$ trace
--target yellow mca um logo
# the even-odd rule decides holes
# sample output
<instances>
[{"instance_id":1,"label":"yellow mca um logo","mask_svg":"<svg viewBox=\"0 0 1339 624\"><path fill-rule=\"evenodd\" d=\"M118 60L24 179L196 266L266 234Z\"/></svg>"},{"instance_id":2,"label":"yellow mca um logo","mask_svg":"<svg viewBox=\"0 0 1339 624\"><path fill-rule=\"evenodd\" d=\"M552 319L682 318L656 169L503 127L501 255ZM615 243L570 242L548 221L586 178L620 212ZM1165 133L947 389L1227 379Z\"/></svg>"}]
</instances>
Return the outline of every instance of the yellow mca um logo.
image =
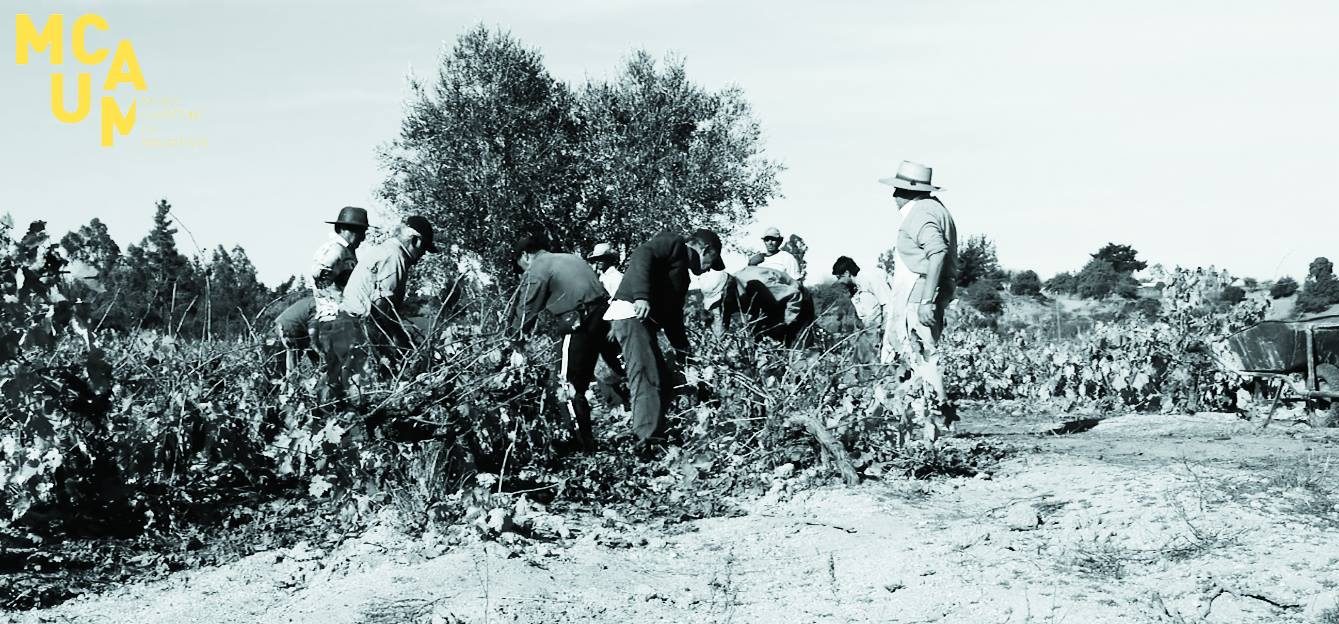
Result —
<instances>
[{"instance_id":1,"label":"yellow mca um logo","mask_svg":"<svg viewBox=\"0 0 1339 624\"><path fill-rule=\"evenodd\" d=\"M120 40L113 50L102 48L88 50L86 44L87 31L91 28L102 31L110 29L107 21L97 14L84 14L74 20L69 31L69 49L76 62L85 67L96 67L110 59L102 85L103 95L100 108L101 126L101 146L112 147L116 134L128 135L135 125L136 103L132 101L128 110L123 113L110 93L122 85L131 85L137 91L144 91L147 87L131 42L127 39ZM47 53L50 66L63 66L65 61L65 15L50 14L40 29L29 14L17 14L15 23L16 39L16 65L27 65L32 54ZM92 111L92 74L84 70L75 74L76 104L73 110L68 109L65 102L66 74L58 71L51 74L51 112L61 123L72 124L83 122Z\"/></svg>"}]
</instances>

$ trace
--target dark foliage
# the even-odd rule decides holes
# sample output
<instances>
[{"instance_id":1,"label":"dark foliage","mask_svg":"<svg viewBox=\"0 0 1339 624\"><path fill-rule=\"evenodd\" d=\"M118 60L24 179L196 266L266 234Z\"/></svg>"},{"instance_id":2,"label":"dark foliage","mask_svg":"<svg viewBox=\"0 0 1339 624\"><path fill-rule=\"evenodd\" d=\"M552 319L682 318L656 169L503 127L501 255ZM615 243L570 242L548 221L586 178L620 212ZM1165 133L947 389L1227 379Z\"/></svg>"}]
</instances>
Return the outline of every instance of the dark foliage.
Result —
<instances>
[{"instance_id":1,"label":"dark foliage","mask_svg":"<svg viewBox=\"0 0 1339 624\"><path fill-rule=\"evenodd\" d=\"M962 300L985 315L992 316L1000 314L1004 308L1004 302L1000 293L1001 287L999 282L992 278L979 279L964 290Z\"/></svg>"},{"instance_id":2,"label":"dark foliage","mask_svg":"<svg viewBox=\"0 0 1339 624\"><path fill-rule=\"evenodd\" d=\"M1041 294L1042 285L1039 276L1035 271L1029 270L1024 270L1014 275L1011 280L1010 285L1010 292L1015 295L1024 296L1036 296Z\"/></svg>"},{"instance_id":3,"label":"dark foliage","mask_svg":"<svg viewBox=\"0 0 1339 624\"><path fill-rule=\"evenodd\" d=\"M1245 291L1241 287L1233 286L1227 286L1220 291L1219 296L1219 300L1228 305L1234 305L1245 300L1246 295Z\"/></svg>"},{"instance_id":4,"label":"dark foliage","mask_svg":"<svg viewBox=\"0 0 1339 624\"><path fill-rule=\"evenodd\" d=\"M958 268L957 285L962 288L968 287L982 279L998 279L1001 275L994 243L983 235L977 235L968 239L958 252Z\"/></svg>"},{"instance_id":5,"label":"dark foliage","mask_svg":"<svg viewBox=\"0 0 1339 624\"><path fill-rule=\"evenodd\" d=\"M1072 295L1077 293L1078 289L1078 284L1075 275L1071 272L1061 272L1045 282L1044 287L1046 291L1055 294L1063 294Z\"/></svg>"},{"instance_id":6,"label":"dark foliage","mask_svg":"<svg viewBox=\"0 0 1339 624\"><path fill-rule=\"evenodd\" d=\"M1274 299L1279 299L1288 297L1297 293L1300 288L1298 282L1292 277L1285 276L1276 281L1270 288L1270 296Z\"/></svg>"},{"instance_id":7,"label":"dark foliage","mask_svg":"<svg viewBox=\"0 0 1339 624\"><path fill-rule=\"evenodd\" d=\"M775 194L778 166L762 158L759 126L738 88L709 91L689 81L681 62L658 65L647 53L635 53L613 80L573 87L552 77L539 54L508 34L479 27L466 32L444 56L436 76L428 82L416 82L398 139L381 156L389 175L380 195L400 210L429 216L442 238L479 257L485 270L504 280L511 279L512 245L521 232L544 232L560 250L588 249L598 241L611 241L627 250L665 227L685 232L699 226L730 232Z\"/></svg>"},{"instance_id":8,"label":"dark foliage","mask_svg":"<svg viewBox=\"0 0 1339 624\"><path fill-rule=\"evenodd\" d=\"M1108 243L1097 252L1091 255L1093 259L1108 263L1118 273L1128 274L1147 268L1147 263L1137 258L1138 253L1135 249L1128 245Z\"/></svg>"}]
</instances>

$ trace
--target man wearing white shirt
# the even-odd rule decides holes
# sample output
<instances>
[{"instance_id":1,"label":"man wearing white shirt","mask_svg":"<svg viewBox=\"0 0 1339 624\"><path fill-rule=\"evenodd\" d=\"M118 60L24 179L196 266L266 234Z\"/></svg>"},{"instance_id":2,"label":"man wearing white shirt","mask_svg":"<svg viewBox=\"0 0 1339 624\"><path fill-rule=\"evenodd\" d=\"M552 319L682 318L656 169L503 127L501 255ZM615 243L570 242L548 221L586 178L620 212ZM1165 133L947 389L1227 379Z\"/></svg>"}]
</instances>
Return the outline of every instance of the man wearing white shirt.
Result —
<instances>
[{"instance_id":1,"label":"man wearing white shirt","mask_svg":"<svg viewBox=\"0 0 1339 624\"><path fill-rule=\"evenodd\" d=\"M749 262L750 266L760 266L781 271L796 281L802 281L803 277L797 259L790 253L781 249L783 238L779 229L775 227L768 227L762 238L765 246L765 252L754 256Z\"/></svg>"},{"instance_id":2,"label":"man wearing white shirt","mask_svg":"<svg viewBox=\"0 0 1339 624\"><path fill-rule=\"evenodd\" d=\"M356 251L370 227L366 210L361 208L346 206L340 212L336 220L326 222L334 227L327 241L317 250L310 268L304 275L304 285L310 289L312 294L296 302L283 311L276 320L281 343L286 349L285 372L295 371L300 354L305 351L314 355L316 330L320 323L331 321L337 316L343 290L358 261Z\"/></svg>"},{"instance_id":3,"label":"man wearing white shirt","mask_svg":"<svg viewBox=\"0 0 1339 624\"><path fill-rule=\"evenodd\" d=\"M887 364L896 359L900 346L896 340L896 332L889 326L897 317L893 309L892 292L886 273L880 270L862 272L854 260L846 256L840 256L834 264L832 272L836 282L846 287L850 293L852 305L865 328L880 346L880 363Z\"/></svg>"},{"instance_id":4,"label":"man wearing white shirt","mask_svg":"<svg viewBox=\"0 0 1339 624\"><path fill-rule=\"evenodd\" d=\"M585 258L591 265L605 289L611 296L617 292L623 275L618 269L619 255L609 243L599 243L594 248L590 255Z\"/></svg>"}]
</instances>

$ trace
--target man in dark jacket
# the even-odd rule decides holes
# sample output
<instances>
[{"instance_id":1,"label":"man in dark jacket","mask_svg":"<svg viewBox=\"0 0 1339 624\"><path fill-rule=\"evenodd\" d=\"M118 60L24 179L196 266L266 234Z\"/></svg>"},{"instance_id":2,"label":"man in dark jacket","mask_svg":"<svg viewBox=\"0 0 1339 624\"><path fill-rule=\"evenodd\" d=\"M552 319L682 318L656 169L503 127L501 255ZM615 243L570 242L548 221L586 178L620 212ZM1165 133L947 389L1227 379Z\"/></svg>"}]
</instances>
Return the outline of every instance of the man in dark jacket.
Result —
<instances>
[{"instance_id":1,"label":"man in dark jacket","mask_svg":"<svg viewBox=\"0 0 1339 624\"><path fill-rule=\"evenodd\" d=\"M595 376L597 358L602 357L612 369L619 370L617 347L609 339L610 327L604 316L608 306L608 294L584 258L574 254L549 252L547 240L541 236L524 237L518 245L518 264L525 272L518 290L519 301L513 316L513 329L522 336L533 328L541 311L546 310L556 319L558 331L562 336L560 351L560 374L565 384L563 398L569 413L575 421L577 441L587 453L596 450L590 414L592 410L585 394Z\"/></svg>"},{"instance_id":2,"label":"man in dark jacket","mask_svg":"<svg viewBox=\"0 0 1339 624\"><path fill-rule=\"evenodd\" d=\"M663 331L675 351L675 361L680 367L689 350L683 314L690 273L701 274L709 270L723 270L720 238L711 230L699 229L687 238L665 230L633 250L629 257L624 277L603 319L611 322L612 335L621 347L632 399L632 427L634 433L643 443L663 428L662 414L672 395L663 385L670 383L671 371L659 346L658 331Z\"/></svg>"}]
</instances>

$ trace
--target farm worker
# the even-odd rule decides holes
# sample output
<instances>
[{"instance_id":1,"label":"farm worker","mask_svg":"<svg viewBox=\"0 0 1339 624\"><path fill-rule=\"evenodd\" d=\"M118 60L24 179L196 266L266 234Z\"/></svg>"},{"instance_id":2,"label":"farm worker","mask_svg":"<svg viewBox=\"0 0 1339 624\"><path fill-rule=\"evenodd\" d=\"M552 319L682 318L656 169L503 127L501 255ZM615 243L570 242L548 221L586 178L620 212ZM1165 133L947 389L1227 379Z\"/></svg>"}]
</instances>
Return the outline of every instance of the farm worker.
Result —
<instances>
[{"instance_id":1,"label":"farm worker","mask_svg":"<svg viewBox=\"0 0 1339 624\"><path fill-rule=\"evenodd\" d=\"M646 448L651 437L663 431L662 412L671 399L671 371L659 346L658 333L662 330L675 351L676 373L681 370L689 349L684 320L684 308L690 273L700 275L709 270L723 270L720 238L711 230L699 229L687 237L665 230L631 251L623 279L603 319L611 322L611 333L621 348L632 398L632 428L642 448Z\"/></svg>"},{"instance_id":2,"label":"farm worker","mask_svg":"<svg viewBox=\"0 0 1339 624\"><path fill-rule=\"evenodd\" d=\"M281 375L292 375L297 369L298 361L305 352L314 363L320 361L313 337L316 333L316 327L312 320L315 309L315 301L311 295L306 295L297 300L283 310L277 317L275 321L279 344L283 354L282 360L277 362Z\"/></svg>"},{"instance_id":3,"label":"farm worker","mask_svg":"<svg viewBox=\"0 0 1339 624\"><path fill-rule=\"evenodd\" d=\"M732 273L724 273L722 287L703 288L705 307L709 310L715 309L713 324L718 332L727 328L735 317L742 313L755 337L768 337L788 345L793 345L802 338L815 319L812 300L800 284L788 274L776 268L764 266L748 266Z\"/></svg>"},{"instance_id":4,"label":"farm worker","mask_svg":"<svg viewBox=\"0 0 1339 624\"><path fill-rule=\"evenodd\" d=\"M765 247L765 251L750 258L749 265L767 267L782 271L796 281L800 281L804 278L800 271L797 259L790 253L781 249L783 239L780 230L775 227L768 227L765 231L762 238Z\"/></svg>"},{"instance_id":5,"label":"farm worker","mask_svg":"<svg viewBox=\"0 0 1339 624\"><path fill-rule=\"evenodd\" d=\"M586 258L598 276L600 282L606 291L611 294L617 291L623 275L618 269L619 256L609 243L598 243Z\"/></svg>"},{"instance_id":6,"label":"farm worker","mask_svg":"<svg viewBox=\"0 0 1339 624\"><path fill-rule=\"evenodd\" d=\"M620 370L617 347L610 338L610 324L604 317L609 301L608 293L583 258L575 254L550 252L547 237L536 235L522 238L517 244L517 264L524 272L518 291L518 301L513 318L513 330L522 337L532 329L541 312L545 310L557 320L557 332L563 337L560 346L560 376L564 385L563 398L569 414L575 423L577 443L588 453L596 449L586 392L594 379L597 360L601 356L612 369Z\"/></svg>"},{"instance_id":7,"label":"farm worker","mask_svg":"<svg viewBox=\"0 0 1339 624\"><path fill-rule=\"evenodd\" d=\"M880 345L879 356L880 363L891 365L900 349L897 340L898 333L890 326L897 317L893 312L892 292L885 271L879 270L862 273L857 263L849 256L841 256L834 262L832 273L836 282L844 286L851 295L851 301L858 317L869 335L875 337L875 344Z\"/></svg>"},{"instance_id":8,"label":"farm worker","mask_svg":"<svg viewBox=\"0 0 1339 624\"><path fill-rule=\"evenodd\" d=\"M350 355L357 344L367 344L375 355L393 370L399 366L404 353L412 347L401 321L401 311L411 268L427 253L436 252L431 224L423 217L415 215L404 219L395 232L395 236L368 250L349 278L335 320L320 324L321 335L330 332L329 340L323 337L321 342L327 359L327 381L333 390L341 391L352 367Z\"/></svg>"},{"instance_id":9,"label":"farm worker","mask_svg":"<svg viewBox=\"0 0 1339 624\"><path fill-rule=\"evenodd\" d=\"M311 264L303 276L304 283L311 291L311 296L300 299L282 312L276 320L282 342L286 349L286 371L294 371L300 351L312 348L319 339L317 330L319 323L331 321L336 317L343 290L357 262L356 250L363 241L370 226L366 210L362 208L347 206L340 211L335 220L325 222L333 226L333 231L315 253Z\"/></svg>"},{"instance_id":10,"label":"farm worker","mask_svg":"<svg viewBox=\"0 0 1339 624\"><path fill-rule=\"evenodd\" d=\"M936 404L932 406L928 432L932 438L938 435L938 423L934 423L933 414L941 415L943 426L951 428L957 419L955 406L948 399L939 365L938 343L943 332L945 310L954 297L958 270L956 225L950 213L933 194L941 188L931 184L932 168L903 160L895 176L878 180L894 189L893 198L899 209L900 221L896 242L897 261L892 286L893 329L915 379L919 378L923 388L933 392Z\"/></svg>"}]
</instances>

